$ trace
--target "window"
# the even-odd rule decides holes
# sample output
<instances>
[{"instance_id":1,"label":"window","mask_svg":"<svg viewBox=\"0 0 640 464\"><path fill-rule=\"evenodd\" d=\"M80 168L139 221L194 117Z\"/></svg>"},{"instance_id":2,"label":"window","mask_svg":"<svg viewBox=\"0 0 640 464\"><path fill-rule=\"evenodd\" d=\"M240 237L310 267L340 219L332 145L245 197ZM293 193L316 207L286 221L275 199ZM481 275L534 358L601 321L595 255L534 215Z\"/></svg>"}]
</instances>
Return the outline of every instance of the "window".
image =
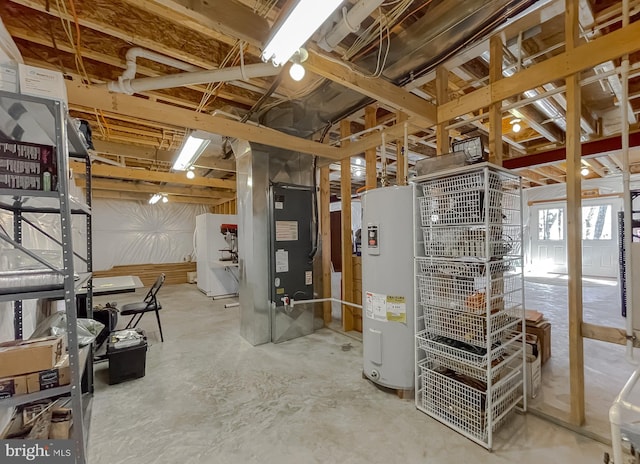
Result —
<instances>
[{"instance_id":1,"label":"window","mask_svg":"<svg viewBox=\"0 0 640 464\"><path fill-rule=\"evenodd\" d=\"M564 240L563 208L550 208L548 209L541 209L538 213L538 240Z\"/></svg>"},{"instance_id":2,"label":"window","mask_svg":"<svg viewBox=\"0 0 640 464\"><path fill-rule=\"evenodd\" d=\"M612 210L611 205L595 205L593 206L584 206L582 209L582 240L612 240Z\"/></svg>"}]
</instances>

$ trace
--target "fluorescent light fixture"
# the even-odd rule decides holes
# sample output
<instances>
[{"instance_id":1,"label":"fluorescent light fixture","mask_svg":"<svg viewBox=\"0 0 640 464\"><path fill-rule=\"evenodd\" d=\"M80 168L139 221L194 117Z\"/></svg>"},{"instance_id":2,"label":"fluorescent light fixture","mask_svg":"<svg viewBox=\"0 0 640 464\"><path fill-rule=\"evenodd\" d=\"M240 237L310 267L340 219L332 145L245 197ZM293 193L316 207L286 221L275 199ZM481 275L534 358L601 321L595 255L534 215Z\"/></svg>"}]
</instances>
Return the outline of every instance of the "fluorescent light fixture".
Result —
<instances>
[{"instance_id":1,"label":"fluorescent light fixture","mask_svg":"<svg viewBox=\"0 0 640 464\"><path fill-rule=\"evenodd\" d=\"M189 135L181 147L178 157L174 163L172 169L177 170L186 170L191 164L195 162L208 145L211 142L206 133L199 131L195 131Z\"/></svg>"},{"instance_id":2,"label":"fluorescent light fixture","mask_svg":"<svg viewBox=\"0 0 640 464\"><path fill-rule=\"evenodd\" d=\"M272 61L275 66L280 66L287 62L291 57L315 32L339 6L343 0L299 0L297 4L263 50L262 56L262 60L266 62Z\"/></svg>"},{"instance_id":3,"label":"fluorescent light fixture","mask_svg":"<svg viewBox=\"0 0 640 464\"><path fill-rule=\"evenodd\" d=\"M154 194L149 200L149 204L151 204L152 205L157 203L162 197L162 195L160 194Z\"/></svg>"}]
</instances>

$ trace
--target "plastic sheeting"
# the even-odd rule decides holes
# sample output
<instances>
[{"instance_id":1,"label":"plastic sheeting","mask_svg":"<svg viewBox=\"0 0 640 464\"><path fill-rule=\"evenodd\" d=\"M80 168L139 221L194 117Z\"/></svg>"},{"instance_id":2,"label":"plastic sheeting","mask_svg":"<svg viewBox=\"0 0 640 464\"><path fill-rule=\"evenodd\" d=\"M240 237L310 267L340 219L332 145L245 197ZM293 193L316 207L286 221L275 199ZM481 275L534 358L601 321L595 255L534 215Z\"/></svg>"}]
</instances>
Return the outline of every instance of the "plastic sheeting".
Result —
<instances>
[{"instance_id":1,"label":"plastic sheeting","mask_svg":"<svg viewBox=\"0 0 640 464\"><path fill-rule=\"evenodd\" d=\"M173 263L194 260L193 241L196 216L207 212L206 206L202 205L163 203L152 205L140 202L98 199L93 202L93 246L94 270L106 270L116 265Z\"/></svg>"}]
</instances>

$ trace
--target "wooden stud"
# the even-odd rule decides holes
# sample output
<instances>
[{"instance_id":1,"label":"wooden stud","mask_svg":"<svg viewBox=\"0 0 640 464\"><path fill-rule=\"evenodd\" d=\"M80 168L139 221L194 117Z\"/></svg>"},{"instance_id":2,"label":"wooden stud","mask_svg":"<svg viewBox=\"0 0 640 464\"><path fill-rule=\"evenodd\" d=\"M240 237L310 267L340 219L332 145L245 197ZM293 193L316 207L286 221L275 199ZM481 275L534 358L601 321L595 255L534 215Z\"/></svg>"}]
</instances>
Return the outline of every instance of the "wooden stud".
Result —
<instances>
[{"instance_id":1,"label":"wooden stud","mask_svg":"<svg viewBox=\"0 0 640 464\"><path fill-rule=\"evenodd\" d=\"M152 194L160 192L180 196L227 200L235 197L235 193L226 191L214 190L210 188L204 188L186 187L161 184L153 185L146 183L129 182L122 180L114 180L102 178L92 178L92 190L106 190L123 192L144 193ZM75 181L76 187L85 188L86 184L86 179L82 176L76 176Z\"/></svg>"},{"instance_id":2,"label":"wooden stud","mask_svg":"<svg viewBox=\"0 0 640 464\"><path fill-rule=\"evenodd\" d=\"M374 147L365 150L366 178L366 182L365 184L368 189L372 189L377 187L377 149ZM369 129L375 127L377 124L377 116L376 118L377 107L373 105L365 107L365 129Z\"/></svg>"},{"instance_id":3,"label":"wooden stud","mask_svg":"<svg viewBox=\"0 0 640 464\"><path fill-rule=\"evenodd\" d=\"M351 197L351 162L350 158L344 158L341 162L341 216L342 238L342 298L344 301L353 302L353 295L352 240ZM342 310L343 331L350 331L354 329L354 319L353 308L349 306L343 305ZM343 119L340 126L341 134L341 138L349 137L351 133L350 121ZM349 144L348 139L344 143Z\"/></svg>"},{"instance_id":4,"label":"wooden stud","mask_svg":"<svg viewBox=\"0 0 640 464\"><path fill-rule=\"evenodd\" d=\"M585 420L584 359L582 330L583 318L582 283L582 233L581 156L581 128L580 124L581 108L581 90L578 73L566 77L566 145L567 167L566 187L567 193L567 267L569 277L568 282L569 353L570 395L570 415L572 423L577 426L581 426ZM566 53L571 53L579 38L579 0L567 0L565 17Z\"/></svg>"},{"instance_id":5,"label":"wooden stud","mask_svg":"<svg viewBox=\"0 0 640 464\"><path fill-rule=\"evenodd\" d=\"M448 86L449 76L448 69L441 65L436 70L436 98L438 105L442 105L448 102L449 98ZM436 127L436 155L439 156L450 152L450 145L449 132L446 128L450 121L440 121Z\"/></svg>"},{"instance_id":6,"label":"wooden stud","mask_svg":"<svg viewBox=\"0 0 640 464\"><path fill-rule=\"evenodd\" d=\"M502 133L502 101L492 102L489 108L489 161L497 165L502 165L503 152ZM496 83L502 79L503 47L502 38L498 35L493 35L490 40L490 84Z\"/></svg>"},{"instance_id":7,"label":"wooden stud","mask_svg":"<svg viewBox=\"0 0 640 464\"><path fill-rule=\"evenodd\" d=\"M323 298L327 298L331 297L331 235L330 212L330 183L329 178L330 168L327 166L320 168L320 212L321 232L322 254ZM331 302L325 302L323 305L323 317L325 325L329 324L332 320L331 307Z\"/></svg>"},{"instance_id":8,"label":"wooden stud","mask_svg":"<svg viewBox=\"0 0 640 464\"><path fill-rule=\"evenodd\" d=\"M129 192L123 192L103 190L92 191L92 196L94 199L98 198L109 199L135 201L138 201L143 203L147 203L149 199L149 195L145 194ZM204 198L202 197L195 197L175 196L171 195L169 198L169 203L192 204L199 204L213 206L219 205L225 202L226 200Z\"/></svg>"},{"instance_id":9,"label":"wooden stud","mask_svg":"<svg viewBox=\"0 0 640 464\"><path fill-rule=\"evenodd\" d=\"M396 139L396 184L400 186L407 185L407 178L408 174L405 170L405 156L409 156L404 151L406 147L404 147L404 137ZM405 113L398 111L400 112L396 112L396 124L403 124L407 120L407 116Z\"/></svg>"}]
</instances>

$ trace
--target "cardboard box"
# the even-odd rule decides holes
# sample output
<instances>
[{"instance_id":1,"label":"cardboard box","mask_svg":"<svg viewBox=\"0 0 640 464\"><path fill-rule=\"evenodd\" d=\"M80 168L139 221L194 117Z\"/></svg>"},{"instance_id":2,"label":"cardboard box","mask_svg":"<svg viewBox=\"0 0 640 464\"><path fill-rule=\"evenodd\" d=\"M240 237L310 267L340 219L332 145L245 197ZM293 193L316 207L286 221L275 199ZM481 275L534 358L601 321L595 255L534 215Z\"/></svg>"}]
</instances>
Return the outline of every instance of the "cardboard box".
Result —
<instances>
[{"instance_id":1,"label":"cardboard box","mask_svg":"<svg viewBox=\"0 0 640 464\"><path fill-rule=\"evenodd\" d=\"M535 324L529 323L526 324L526 333L536 335L540 344L541 354L541 365L545 364L551 356L551 323L543 318L541 321Z\"/></svg>"},{"instance_id":2,"label":"cardboard box","mask_svg":"<svg viewBox=\"0 0 640 464\"><path fill-rule=\"evenodd\" d=\"M27 383L27 388L29 393L33 393L44 390L66 385L70 383L71 378L68 355L65 355L53 369L46 370L26 375Z\"/></svg>"},{"instance_id":3,"label":"cardboard box","mask_svg":"<svg viewBox=\"0 0 640 464\"><path fill-rule=\"evenodd\" d=\"M16 377L11 377L0 379L0 399L8 398L14 396L28 393L27 382L27 376L14 376Z\"/></svg>"},{"instance_id":4,"label":"cardboard box","mask_svg":"<svg viewBox=\"0 0 640 464\"><path fill-rule=\"evenodd\" d=\"M23 142L2 142L0 146L0 188L43 190L57 190L57 169L55 153L55 147Z\"/></svg>"},{"instance_id":5,"label":"cardboard box","mask_svg":"<svg viewBox=\"0 0 640 464\"><path fill-rule=\"evenodd\" d=\"M20 92L25 95L35 96L59 100L67 102L67 98L66 87L63 75L61 72L36 67L22 64L19 64L19 82Z\"/></svg>"},{"instance_id":6,"label":"cardboard box","mask_svg":"<svg viewBox=\"0 0 640 464\"><path fill-rule=\"evenodd\" d=\"M541 360L540 356L536 357L531 356L527 356L527 393L529 398L536 398L540 392L541 386Z\"/></svg>"},{"instance_id":7,"label":"cardboard box","mask_svg":"<svg viewBox=\"0 0 640 464\"><path fill-rule=\"evenodd\" d=\"M17 376L34 372L52 369L62 357L64 352L63 338L61 337L48 337L31 340L17 340L0 344L0 378Z\"/></svg>"}]
</instances>

